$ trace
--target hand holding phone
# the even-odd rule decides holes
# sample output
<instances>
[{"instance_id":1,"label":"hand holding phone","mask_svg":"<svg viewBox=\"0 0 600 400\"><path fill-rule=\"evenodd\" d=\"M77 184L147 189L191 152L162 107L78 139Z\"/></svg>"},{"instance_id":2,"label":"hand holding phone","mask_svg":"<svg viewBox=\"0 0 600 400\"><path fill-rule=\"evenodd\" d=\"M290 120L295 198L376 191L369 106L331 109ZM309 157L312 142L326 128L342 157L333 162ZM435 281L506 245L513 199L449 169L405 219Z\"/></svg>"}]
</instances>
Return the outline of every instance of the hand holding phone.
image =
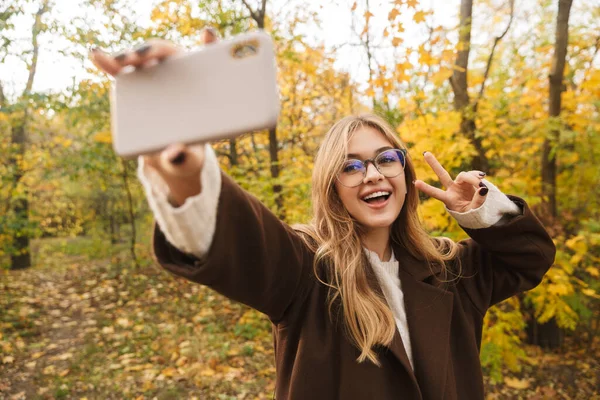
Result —
<instances>
[{"instance_id":1,"label":"hand holding phone","mask_svg":"<svg viewBox=\"0 0 600 400\"><path fill-rule=\"evenodd\" d=\"M113 146L119 155L126 158L161 150L172 143L183 143L187 144L233 138L244 133L272 128L276 125L279 112L279 98L277 89L274 47L271 37L261 30L236 36L189 52L176 52L155 65L133 71L125 70L116 75L111 94L111 111ZM144 49L148 53L157 52L152 48Z\"/></svg>"},{"instance_id":2,"label":"hand holding phone","mask_svg":"<svg viewBox=\"0 0 600 400\"><path fill-rule=\"evenodd\" d=\"M204 159L204 145L200 144L188 146L180 143L169 144L163 151L148 154L143 156L146 167L154 169L169 186L172 202L178 205L184 204L186 198L198 194L201 190L199 177L201 172ZM100 50L93 50L90 55L92 62L101 70L112 76L116 75L129 65L139 69L182 51L171 42L160 40L154 40L130 51L123 52L115 56L108 55ZM217 40L216 35L212 29L207 29L202 32L201 40L206 44L212 43Z\"/></svg>"}]
</instances>

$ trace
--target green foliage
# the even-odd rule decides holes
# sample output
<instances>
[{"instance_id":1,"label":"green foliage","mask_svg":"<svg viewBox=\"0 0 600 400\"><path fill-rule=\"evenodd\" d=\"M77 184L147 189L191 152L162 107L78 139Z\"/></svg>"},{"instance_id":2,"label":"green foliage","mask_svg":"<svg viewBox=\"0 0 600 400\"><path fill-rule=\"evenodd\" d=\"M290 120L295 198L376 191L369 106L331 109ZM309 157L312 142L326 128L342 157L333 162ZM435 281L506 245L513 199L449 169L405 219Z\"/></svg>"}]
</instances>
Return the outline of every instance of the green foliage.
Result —
<instances>
[{"instance_id":1,"label":"green foliage","mask_svg":"<svg viewBox=\"0 0 600 400\"><path fill-rule=\"evenodd\" d=\"M517 298L511 298L489 310L485 317L484 324L485 329L482 341L481 356L482 367L486 370L493 382L501 382L506 367L510 371L515 372L520 370L520 363L525 357L525 353L521 346L521 342L519 334L526 326L525 320L520 310L519 302Z\"/></svg>"}]
</instances>

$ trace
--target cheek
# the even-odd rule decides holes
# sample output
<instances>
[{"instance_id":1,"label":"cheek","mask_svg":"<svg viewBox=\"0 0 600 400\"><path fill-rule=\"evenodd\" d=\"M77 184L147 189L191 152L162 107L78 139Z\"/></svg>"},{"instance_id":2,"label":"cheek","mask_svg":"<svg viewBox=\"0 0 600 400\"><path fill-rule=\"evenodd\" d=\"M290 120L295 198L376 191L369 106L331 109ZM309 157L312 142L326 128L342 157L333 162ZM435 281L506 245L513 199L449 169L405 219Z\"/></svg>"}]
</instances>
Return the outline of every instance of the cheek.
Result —
<instances>
[{"instance_id":1,"label":"cheek","mask_svg":"<svg viewBox=\"0 0 600 400\"><path fill-rule=\"evenodd\" d=\"M407 185L408 185L406 181L406 177L403 173L399 178L399 191L404 195L406 195L408 191Z\"/></svg>"},{"instance_id":2,"label":"cheek","mask_svg":"<svg viewBox=\"0 0 600 400\"><path fill-rule=\"evenodd\" d=\"M406 184L403 180L400 186L400 193L404 196L406 196L407 192L407 189Z\"/></svg>"},{"instance_id":3,"label":"cheek","mask_svg":"<svg viewBox=\"0 0 600 400\"><path fill-rule=\"evenodd\" d=\"M394 178L390 179L390 182L393 186L397 197L405 197L407 193L407 188L404 175Z\"/></svg>"},{"instance_id":4,"label":"cheek","mask_svg":"<svg viewBox=\"0 0 600 400\"><path fill-rule=\"evenodd\" d=\"M335 188L336 188L336 192L341 202L345 209L350 211L353 207L353 202L355 202L357 196L356 189L350 188L345 187L338 183L336 183Z\"/></svg>"}]
</instances>

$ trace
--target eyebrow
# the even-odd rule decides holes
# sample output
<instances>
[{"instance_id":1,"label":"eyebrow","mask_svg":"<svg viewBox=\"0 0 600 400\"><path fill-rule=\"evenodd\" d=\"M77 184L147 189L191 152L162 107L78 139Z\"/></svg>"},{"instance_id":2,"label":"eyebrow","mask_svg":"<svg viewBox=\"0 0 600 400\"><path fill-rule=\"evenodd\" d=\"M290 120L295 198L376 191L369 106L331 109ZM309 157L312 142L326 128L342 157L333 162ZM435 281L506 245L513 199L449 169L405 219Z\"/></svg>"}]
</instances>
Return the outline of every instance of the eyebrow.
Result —
<instances>
[{"instance_id":1,"label":"eyebrow","mask_svg":"<svg viewBox=\"0 0 600 400\"><path fill-rule=\"evenodd\" d=\"M376 150L374 153L376 155L385 150L393 149L393 147L389 146L385 146ZM359 158L359 156L358 154L350 153L346 155L349 158Z\"/></svg>"}]
</instances>

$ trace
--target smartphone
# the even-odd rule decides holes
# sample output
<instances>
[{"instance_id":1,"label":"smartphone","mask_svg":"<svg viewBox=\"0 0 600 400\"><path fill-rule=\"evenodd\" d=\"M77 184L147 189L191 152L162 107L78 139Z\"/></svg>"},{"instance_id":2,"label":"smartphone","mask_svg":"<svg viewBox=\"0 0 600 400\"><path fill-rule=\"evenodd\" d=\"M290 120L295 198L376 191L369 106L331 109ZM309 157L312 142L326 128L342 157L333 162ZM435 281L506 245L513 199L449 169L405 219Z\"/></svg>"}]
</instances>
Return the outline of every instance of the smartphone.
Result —
<instances>
[{"instance_id":1,"label":"smartphone","mask_svg":"<svg viewBox=\"0 0 600 400\"><path fill-rule=\"evenodd\" d=\"M114 149L118 155L127 158L158 151L173 143L183 143L188 144L230 138L253 131L272 128L276 125L280 108L276 77L276 65L273 41L269 35L262 31L256 31L208 45L201 49L172 56L155 65L137 70L122 72L116 76L111 93L111 119Z\"/></svg>"}]
</instances>

